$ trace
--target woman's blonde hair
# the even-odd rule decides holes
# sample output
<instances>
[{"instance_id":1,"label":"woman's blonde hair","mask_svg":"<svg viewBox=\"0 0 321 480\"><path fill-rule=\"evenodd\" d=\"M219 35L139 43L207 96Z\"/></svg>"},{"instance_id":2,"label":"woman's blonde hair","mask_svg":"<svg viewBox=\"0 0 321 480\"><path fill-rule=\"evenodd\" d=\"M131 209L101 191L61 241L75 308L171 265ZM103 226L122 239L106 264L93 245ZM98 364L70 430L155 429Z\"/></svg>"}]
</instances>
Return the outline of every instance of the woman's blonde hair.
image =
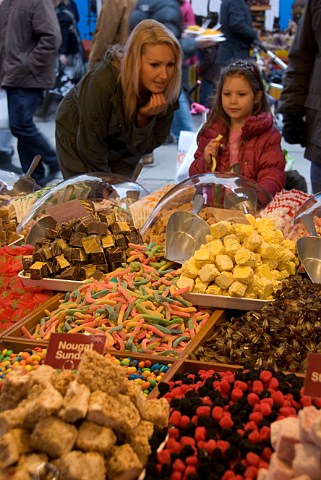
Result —
<instances>
[{"instance_id":1,"label":"woman's blonde hair","mask_svg":"<svg viewBox=\"0 0 321 480\"><path fill-rule=\"evenodd\" d=\"M175 36L162 24L152 19L148 19L140 22L131 33L124 47L122 58L120 60L120 79L124 95L124 104L127 114L130 119L134 118L137 107L137 100L139 96L139 80L141 65L141 57L146 46L153 45L166 44L172 49L175 59L174 74L164 92L165 97L169 103L173 103L179 96L181 83L181 75L182 51L179 43Z\"/></svg>"}]
</instances>

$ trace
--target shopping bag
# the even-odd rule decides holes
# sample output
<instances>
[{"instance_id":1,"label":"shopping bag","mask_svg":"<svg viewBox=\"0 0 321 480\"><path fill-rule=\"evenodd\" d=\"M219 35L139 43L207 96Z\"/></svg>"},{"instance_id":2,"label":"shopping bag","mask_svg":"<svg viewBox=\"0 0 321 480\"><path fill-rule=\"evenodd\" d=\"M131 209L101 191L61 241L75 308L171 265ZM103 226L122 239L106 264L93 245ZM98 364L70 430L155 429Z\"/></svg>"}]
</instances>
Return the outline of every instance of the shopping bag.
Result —
<instances>
[{"instance_id":1,"label":"shopping bag","mask_svg":"<svg viewBox=\"0 0 321 480\"><path fill-rule=\"evenodd\" d=\"M5 90L1 89L0 90L0 129L8 129L9 127L9 116L8 112L7 95Z\"/></svg>"},{"instance_id":2,"label":"shopping bag","mask_svg":"<svg viewBox=\"0 0 321 480\"><path fill-rule=\"evenodd\" d=\"M178 153L176 169L176 175L175 182L179 183L189 177L189 168L194 159L194 154L197 148L197 132L188 132L182 131L180 134L178 146Z\"/></svg>"}]
</instances>

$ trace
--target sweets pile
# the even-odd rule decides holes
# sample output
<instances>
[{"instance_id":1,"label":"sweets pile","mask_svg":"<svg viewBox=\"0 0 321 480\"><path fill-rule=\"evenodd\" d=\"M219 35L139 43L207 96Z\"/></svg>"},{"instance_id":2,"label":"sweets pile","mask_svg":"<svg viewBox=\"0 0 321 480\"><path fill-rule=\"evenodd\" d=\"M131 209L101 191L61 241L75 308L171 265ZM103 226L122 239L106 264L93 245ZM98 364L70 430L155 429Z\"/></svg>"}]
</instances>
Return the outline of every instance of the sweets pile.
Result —
<instances>
[{"instance_id":1,"label":"sweets pile","mask_svg":"<svg viewBox=\"0 0 321 480\"><path fill-rule=\"evenodd\" d=\"M34 248L30 245L22 246L6 246L0 249L0 332L6 330L20 320L27 314L31 312L36 307L44 302L52 296L52 293L39 288L32 288L24 287L22 281L17 275L22 268L22 256L33 253Z\"/></svg>"},{"instance_id":2,"label":"sweets pile","mask_svg":"<svg viewBox=\"0 0 321 480\"><path fill-rule=\"evenodd\" d=\"M182 267L182 273L177 283L179 289L188 286L192 292L267 300L273 299L273 295L280 286L282 280L294 274L299 261L296 255L296 243L288 239L284 240L282 231L275 228L273 218L256 218L249 214L245 216L249 223L244 224L222 221L210 226L211 235L206 239L207 243L196 250L193 257L185 262Z\"/></svg>"},{"instance_id":3,"label":"sweets pile","mask_svg":"<svg viewBox=\"0 0 321 480\"><path fill-rule=\"evenodd\" d=\"M212 370L200 370L196 373L177 374L168 384L159 383L160 394L170 402L170 415L168 433L169 437L163 450L150 456L147 468L147 478L161 479L170 478L176 480L191 478L198 480L208 479L217 480L256 480L260 468L267 469L273 452L271 441L271 423L294 416L303 408L312 404L311 398L303 396L302 384L304 380L295 375L265 370L241 369L236 372L216 372ZM292 477L279 475L270 478L284 480ZM316 407L321 408L321 400L314 400Z\"/></svg>"},{"instance_id":4,"label":"sweets pile","mask_svg":"<svg viewBox=\"0 0 321 480\"><path fill-rule=\"evenodd\" d=\"M8 206L1 206L0 209L0 247L7 245L17 240L19 236L16 232L17 223L15 218L12 216L12 212Z\"/></svg>"},{"instance_id":5,"label":"sweets pile","mask_svg":"<svg viewBox=\"0 0 321 480\"><path fill-rule=\"evenodd\" d=\"M258 480L276 480L280 478L287 480L320 480L321 476L321 412L312 405L300 410L297 417L287 417L271 424L271 442L272 446L275 451L271 457L270 464L268 469L260 469L259 473Z\"/></svg>"},{"instance_id":6,"label":"sweets pile","mask_svg":"<svg viewBox=\"0 0 321 480\"><path fill-rule=\"evenodd\" d=\"M153 354L177 356L200 329L209 319L212 312L208 309L195 307L183 298L182 293L187 289L177 289L175 284L178 277L174 262L169 262L163 258L163 249L156 245L132 245L128 251L127 265L108 274L100 281L89 281L73 292L66 294L65 299L55 311L46 311L46 316L41 319L32 333L23 326L21 330L23 335L30 339L49 340L52 332L104 334L106 338L106 348Z\"/></svg>"},{"instance_id":7,"label":"sweets pile","mask_svg":"<svg viewBox=\"0 0 321 480\"><path fill-rule=\"evenodd\" d=\"M155 445L156 433L168 427L169 405L167 399L147 400L140 388L132 383L127 382L124 370L120 366L115 366L96 352L89 350L84 353L76 375L69 370L58 373L49 366L43 365L29 375L8 374L1 393L1 405L4 410L0 414L0 478L20 479L31 480L33 474L40 472L43 463L50 464L50 469L58 471L63 480L83 480L94 479L98 480L135 479L140 475Z\"/></svg>"},{"instance_id":8,"label":"sweets pile","mask_svg":"<svg viewBox=\"0 0 321 480\"><path fill-rule=\"evenodd\" d=\"M44 278L54 278L81 281L92 277L98 279L102 278L104 274L121 266L126 257L125 252L129 243L137 244L142 243L141 237L136 229L130 227L127 222L118 222L114 213L104 210L100 211L67 223L58 223L55 230L46 229L45 237L37 242L35 251L32 255L24 256L23 261L24 274L29 275L31 279L36 280Z\"/></svg>"}]
</instances>

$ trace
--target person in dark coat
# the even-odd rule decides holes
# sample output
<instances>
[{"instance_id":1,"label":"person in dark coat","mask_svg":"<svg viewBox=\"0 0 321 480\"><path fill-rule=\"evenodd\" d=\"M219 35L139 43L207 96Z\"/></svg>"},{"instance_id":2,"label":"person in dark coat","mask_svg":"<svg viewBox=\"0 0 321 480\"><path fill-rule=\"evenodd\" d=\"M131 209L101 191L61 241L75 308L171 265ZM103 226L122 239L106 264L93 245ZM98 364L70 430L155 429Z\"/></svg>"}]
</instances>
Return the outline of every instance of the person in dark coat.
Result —
<instances>
[{"instance_id":1,"label":"person in dark coat","mask_svg":"<svg viewBox=\"0 0 321 480\"><path fill-rule=\"evenodd\" d=\"M249 59L251 45L258 37L256 30L252 28L252 21L251 12L246 0L222 0L220 11L220 17L221 29L226 39L226 40L219 45L215 63L224 67L236 59Z\"/></svg>"},{"instance_id":2,"label":"person in dark coat","mask_svg":"<svg viewBox=\"0 0 321 480\"><path fill-rule=\"evenodd\" d=\"M311 176L312 193L321 192L321 62L321 0L307 0L304 13L299 23L297 32L289 52L289 60L288 65L283 83L284 87L279 102L278 111L283 114L283 128L282 133L285 140L291 144L300 144L305 148L304 157L311 161L310 178Z\"/></svg>"},{"instance_id":3,"label":"person in dark coat","mask_svg":"<svg viewBox=\"0 0 321 480\"><path fill-rule=\"evenodd\" d=\"M56 145L58 159L64 179L88 172L112 172L131 178L135 168L141 157L163 143L169 132L174 110L178 108L178 99L180 88L182 53L179 43L172 33L161 24L153 20L146 20L139 23L129 37L124 47L118 45L110 48L104 61L99 63L83 77L81 81L66 95L59 105L56 118Z\"/></svg>"},{"instance_id":4,"label":"person in dark coat","mask_svg":"<svg viewBox=\"0 0 321 480\"><path fill-rule=\"evenodd\" d=\"M10 130L17 139L17 148L23 172L27 171L35 155L40 154L42 159L32 176L40 186L44 185L52 180L59 171L55 150L37 128L33 120L35 112L42 99L44 90L53 87L55 83L55 67L58 49L61 42L61 35L59 25L52 2L48 0L2 0L0 4L0 85L7 93ZM44 164L48 167L49 171L46 175Z\"/></svg>"}]
</instances>

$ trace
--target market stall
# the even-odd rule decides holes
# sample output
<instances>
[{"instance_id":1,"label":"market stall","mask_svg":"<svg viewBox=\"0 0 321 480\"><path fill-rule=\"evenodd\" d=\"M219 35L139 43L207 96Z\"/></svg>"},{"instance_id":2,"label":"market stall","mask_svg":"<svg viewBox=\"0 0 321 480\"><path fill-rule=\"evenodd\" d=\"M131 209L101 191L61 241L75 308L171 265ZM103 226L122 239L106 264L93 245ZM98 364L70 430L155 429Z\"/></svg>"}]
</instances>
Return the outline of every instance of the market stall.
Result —
<instances>
[{"instance_id":1,"label":"market stall","mask_svg":"<svg viewBox=\"0 0 321 480\"><path fill-rule=\"evenodd\" d=\"M0 344L0 465L7 478L60 478L66 480L96 478L102 479L170 478L174 480L206 478L227 480L290 478L318 479L319 437L317 424L321 401L305 393L304 383L309 353L319 353L321 325L319 315L320 284L310 281L311 264L320 262L320 258L298 258L297 240L307 236L310 218L318 235L320 231L320 195L313 196L293 190L280 192L273 199L257 185L233 174L205 174L150 194L139 184L115 175L93 174L74 178L51 189L15 198L8 198L9 184L3 189L3 227L14 221L21 245L4 245L1 250L2 310ZM167 224L174 212L190 212L196 195L204 197L199 216L208 229L200 245L195 245L193 255L182 263L166 257ZM308 439L302 432L307 421L316 425ZM287 420L293 427L288 437L278 424ZM311 457L308 470L300 459L308 450ZM28 210L22 218L16 216L23 209ZM284 456L285 448L293 449Z\"/></svg>"}]
</instances>

